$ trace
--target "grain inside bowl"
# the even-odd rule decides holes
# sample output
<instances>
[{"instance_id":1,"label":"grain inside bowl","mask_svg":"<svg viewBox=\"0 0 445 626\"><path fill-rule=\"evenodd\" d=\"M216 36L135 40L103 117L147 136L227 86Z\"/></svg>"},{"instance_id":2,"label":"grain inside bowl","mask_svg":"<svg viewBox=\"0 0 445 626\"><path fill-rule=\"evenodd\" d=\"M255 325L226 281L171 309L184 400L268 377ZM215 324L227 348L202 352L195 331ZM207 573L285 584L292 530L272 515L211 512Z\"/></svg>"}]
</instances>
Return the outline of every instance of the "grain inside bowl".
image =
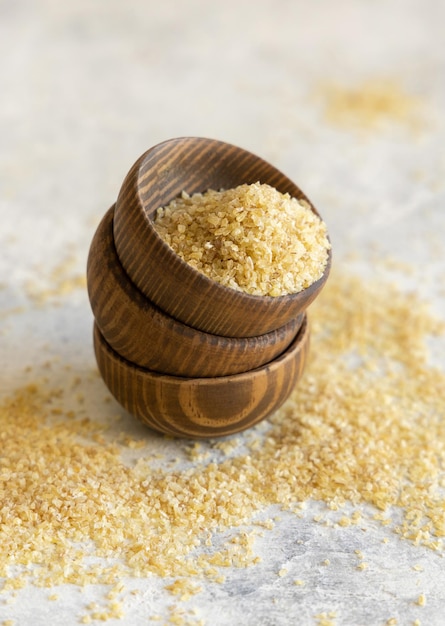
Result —
<instances>
[{"instance_id":1,"label":"grain inside bowl","mask_svg":"<svg viewBox=\"0 0 445 626\"><path fill-rule=\"evenodd\" d=\"M154 222L155 229L165 242L187 263L210 278L228 287L254 295L275 297L301 292L321 278L328 262L328 252L330 248L326 225L311 208L308 202L280 192L272 186L258 182L254 184L243 184L231 189L220 191L211 190L190 195L184 192L166 206L158 209Z\"/></svg>"}]
</instances>

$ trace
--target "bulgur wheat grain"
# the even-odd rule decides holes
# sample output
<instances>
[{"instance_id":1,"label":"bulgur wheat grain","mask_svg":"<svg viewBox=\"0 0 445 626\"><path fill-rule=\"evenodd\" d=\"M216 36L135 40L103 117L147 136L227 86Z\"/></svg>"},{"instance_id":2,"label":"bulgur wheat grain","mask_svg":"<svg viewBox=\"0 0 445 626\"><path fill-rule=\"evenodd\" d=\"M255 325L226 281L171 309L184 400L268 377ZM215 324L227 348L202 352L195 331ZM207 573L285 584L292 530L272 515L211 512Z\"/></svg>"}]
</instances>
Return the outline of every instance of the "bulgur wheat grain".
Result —
<instances>
[{"instance_id":1,"label":"bulgur wheat grain","mask_svg":"<svg viewBox=\"0 0 445 626\"><path fill-rule=\"evenodd\" d=\"M245 184L225 191L210 190L190 196L184 192L181 197L174 200L167 206L158 209L154 225L158 233L183 260L208 277L228 287L255 295L266 296L280 296L301 291L320 279L326 266L330 245L325 224L311 209L307 202L281 193L269 185L257 183L249 185Z\"/></svg>"},{"instance_id":2,"label":"bulgur wheat grain","mask_svg":"<svg viewBox=\"0 0 445 626\"><path fill-rule=\"evenodd\" d=\"M185 580L191 589L205 577L213 581L224 580L220 568L254 566L259 560L255 553L255 533L244 532L243 525L255 520L255 514L275 504L302 516L306 500L324 501L333 521L341 522L343 504L350 501L358 512L347 519L359 520L369 517L413 543L444 554L445 518L444 470L445 466L445 372L428 363L427 339L444 332L444 324L433 317L422 302L385 284L372 285L352 276L334 274L312 310L312 353L306 374L285 405L269 419L269 425L236 437L240 444L230 457L217 453L220 463L205 454L215 443L201 443L198 458L186 469L153 469L148 459L129 468L120 457L126 440L133 450L133 442L124 436L119 442L109 443L99 423L85 417L85 404L62 408L64 390L39 383L21 388L0 403L0 574L5 594L19 593L26 581L42 587L70 584L102 583L116 589L124 576L154 575ZM81 619L87 624L95 614L111 619L125 612L125 596L116 603L93 609ZM217 531L230 528L233 534L221 544ZM349 525L331 525L331 532L349 532ZM396 522L393 512L396 506L403 518ZM262 523L263 531L274 524Z\"/></svg>"},{"instance_id":3,"label":"bulgur wheat grain","mask_svg":"<svg viewBox=\"0 0 445 626\"><path fill-rule=\"evenodd\" d=\"M421 100L414 95L409 93L399 84L395 80L387 79L370 79L359 84L350 86L328 83L320 86L317 91L323 102L326 121L342 128L357 129L368 131L374 131L386 123L397 123L402 124L413 130L418 130L421 120L419 115Z\"/></svg>"}]
</instances>

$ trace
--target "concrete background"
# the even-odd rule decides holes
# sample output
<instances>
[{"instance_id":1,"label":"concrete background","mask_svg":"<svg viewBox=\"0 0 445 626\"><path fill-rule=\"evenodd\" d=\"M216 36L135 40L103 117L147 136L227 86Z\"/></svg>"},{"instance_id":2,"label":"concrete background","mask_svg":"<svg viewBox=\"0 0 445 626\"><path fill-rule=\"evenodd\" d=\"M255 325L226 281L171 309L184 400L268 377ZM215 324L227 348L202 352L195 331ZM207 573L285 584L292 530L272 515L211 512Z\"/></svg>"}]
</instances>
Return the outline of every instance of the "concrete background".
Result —
<instances>
[{"instance_id":1,"label":"concrete background","mask_svg":"<svg viewBox=\"0 0 445 626\"><path fill-rule=\"evenodd\" d=\"M218 0L108 1L0 0L0 325L0 392L3 396L26 381L26 365L39 369L56 357L80 373L94 368L91 340L92 318L82 281L89 244L99 218L114 201L126 171L143 151L162 140L181 135L209 136L245 147L277 165L307 193L328 223L337 262L364 275L393 279L374 259L389 256L416 269L397 278L403 288L413 288L430 301L437 312L445 316L444 275L445 86L444 3L439 0L348 0L305 2L301 0ZM313 502L302 521L287 513L257 547L263 559L261 567L229 571L225 586L205 589L193 602L206 624L288 625L317 623L314 614L337 609L336 624L356 626L381 625L393 615L401 625L413 624L415 619L428 626L444 625L444 561L437 555L394 538L382 548L385 531L378 525L335 533L310 522L321 506ZM345 125L326 118L325 88L330 85L353 86L385 79L418 105L413 114L378 118L376 127L350 120ZM67 587L58 591L61 599L56 605L47 602L42 589L26 588L12 607L0 603L0 619L14 619L16 625L77 624L80 602L77 590ZM148 611L157 612L167 624L169 599L160 580L150 579L129 582L143 591L142 598L128 604L122 624L137 626L148 623ZM358 579L351 567L352 552L364 548L375 559L373 573ZM101 381L95 378L84 390L86 401L99 420L107 418L96 398L105 394ZM308 572L304 592L275 575L281 567ZM183 443L154 440L151 447L174 457ZM419 595L419 584L430 600L420 613L409 599ZM63 385L63 371L52 371L51 383ZM140 436L144 429L129 419L128 430ZM413 576L411 563L422 563L423 572ZM442 347L434 356L445 367ZM100 590L89 589L88 598L93 600ZM334 564L328 568L321 564L327 557ZM300 545L292 541L296 534L304 540ZM60 293L67 275L66 295Z\"/></svg>"}]
</instances>

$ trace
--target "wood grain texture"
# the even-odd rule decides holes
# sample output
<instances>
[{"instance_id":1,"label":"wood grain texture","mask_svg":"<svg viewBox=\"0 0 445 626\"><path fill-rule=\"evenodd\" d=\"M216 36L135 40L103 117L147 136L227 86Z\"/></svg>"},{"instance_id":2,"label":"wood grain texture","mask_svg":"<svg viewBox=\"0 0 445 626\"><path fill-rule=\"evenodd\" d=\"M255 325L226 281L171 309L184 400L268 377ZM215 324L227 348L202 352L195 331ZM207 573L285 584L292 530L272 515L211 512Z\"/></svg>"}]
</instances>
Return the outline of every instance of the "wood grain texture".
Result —
<instances>
[{"instance_id":1,"label":"wood grain texture","mask_svg":"<svg viewBox=\"0 0 445 626\"><path fill-rule=\"evenodd\" d=\"M238 375L212 378L185 378L162 375L133 365L115 353L105 341L96 324L94 328L94 343L97 362L103 379L113 395L128 411L153 429L173 436L199 438L211 438L239 432L256 424L278 409L287 398L301 376L306 362L309 348L309 328L306 316L297 336L287 350L271 363L252 371Z\"/></svg>"},{"instance_id":2,"label":"wood grain texture","mask_svg":"<svg viewBox=\"0 0 445 626\"><path fill-rule=\"evenodd\" d=\"M115 249L113 237L113 222L114 208L110 208L100 223L91 244L87 267L87 280L89 297L94 316L101 334L114 351L132 363L157 372L180 376L195 377L214 377L240 373L260 366L273 360L289 346L301 326L303 314L298 315L284 326L260 337L240 338L229 338L205 333L187 326L167 315L142 294L129 278L121 265Z\"/></svg>"},{"instance_id":3,"label":"wood grain texture","mask_svg":"<svg viewBox=\"0 0 445 626\"><path fill-rule=\"evenodd\" d=\"M303 192L281 172L260 158L236 146L210 139L187 137L164 142L150 149L137 160L124 180L116 203L114 221L114 238L118 256L127 274L142 293L169 315L188 325L209 333L231 337L259 336L283 326L303 312L320 292L329 274L331 259L330 251L326 269L322 278L300 293L275 298L255 296L228 288L213 281L190 266L171 250L154 229L152 219L157 208L167 204L184 190L190 194L212 189L231 188L243 183L267 183L282 192L307 201L315 213L318 213Z\"/></svg>"}]
</instances>

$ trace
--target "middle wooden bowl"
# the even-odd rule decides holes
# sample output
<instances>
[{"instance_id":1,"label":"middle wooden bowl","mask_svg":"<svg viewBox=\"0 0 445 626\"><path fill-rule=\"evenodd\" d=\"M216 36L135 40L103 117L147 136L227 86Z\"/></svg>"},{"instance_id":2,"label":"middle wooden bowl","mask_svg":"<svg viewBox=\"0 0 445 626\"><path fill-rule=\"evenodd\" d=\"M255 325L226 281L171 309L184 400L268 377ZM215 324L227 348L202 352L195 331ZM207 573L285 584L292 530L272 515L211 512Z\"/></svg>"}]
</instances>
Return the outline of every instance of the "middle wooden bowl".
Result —
<instances>
[{"instance_id":1,"label":"middle wooden bowl","mask_svg":"<svg viewBox=\"0 0 445 626\"><path fill-rule=\"evenodd\" d=\"M241 373L261 366L273 360L291 344L303 321L303 313L292 319L284 326L261 336L244 338L229 338L205 333L187 326L166 314L141 293L126 274L116 253L113 235L113 224L114 206L105 215L98 227L91 243L87 266L87 282L90 302L97 325L106 342L121 356L136 365L165 374L192 377L215 377Z\"/></svg>"},{"instance_id":2,"label":"middle wooden bowl","mask_svg":"<svg viewBox=\"0 0 445 626\"><path fill-rule=\"evenodd\" d=\"M104 339L96 325L94 329L94 344L98 367L104 381L115 398L131 413L155 430L175 436L199 438L219 437L244 430L256 424L277 410L288 397L302 374L306 363L309 347L309 329L305 315L301 329L287 350L272 362L254 370L237 375L211 378L191 378L167 376L138 367L127 361L113 351Z\"/></svg>"}]
</instances>

